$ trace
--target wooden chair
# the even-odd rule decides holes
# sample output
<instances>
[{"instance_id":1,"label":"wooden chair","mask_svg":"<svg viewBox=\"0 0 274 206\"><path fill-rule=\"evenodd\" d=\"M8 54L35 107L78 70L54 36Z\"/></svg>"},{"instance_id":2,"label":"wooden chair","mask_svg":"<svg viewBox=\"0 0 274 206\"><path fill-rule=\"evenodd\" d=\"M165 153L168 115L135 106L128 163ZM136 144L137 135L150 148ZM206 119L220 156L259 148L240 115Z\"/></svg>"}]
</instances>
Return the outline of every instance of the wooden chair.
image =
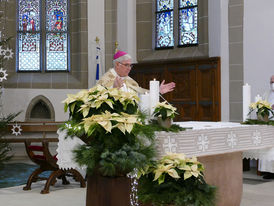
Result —
<instances>
[{"instance_id":1,"label":"wooden chair","mask_svg":"<svg viewBox=\"0 0 274 206\"><path fill-rule=\"evenodd\" d=\"M71 183L66 179L66 176L71 176L75 179L73 180L80 182L80 186L82 187L86 187L86 185L85 181L82 176L77 170L73 169L66 170L62 169L61 170L57 164L57 160L56 155L54 156L53 157L49 151L49 143L47 140L43 140L41 146L36 144L34 146L30 141L26 140L25 145L27 153L31 160L39 166L29 177L27 183L27 185L22 189L25 190L30 190L32 182L36 182L38 180L47 180L43 190L41 190L41 194L45 194L49 193L49 187L57 182L57 178L61 178L62 180L62 184L66 185ZM48 178L38 176L42 173L46 171L52 171ZM38 153L41 152L41 154Z\"/></svg>"},{"instance_id":2,"label":"wooden chair","mask_svg":"<svg viewBox=\"0 0 274 206\"><path fill-rule=\"evenodd\" d=\"M57 178L62 179L62 184L67 185L65 184L70 184L66 177L67 176L71 176L76 181L80 182L80 187L86 187L85 181L81 174L77 170L73 169L66 170L64 169L60 169L57 164L57 160L56 155L52 155L49 150L49 142L58 142L58 138L47 138L46 135L48 133L55 133L58 129L58 124L50 122L44 122L42 123L19 123L22 129L22 133L38 133L43 135L42 138L38 138L10 139L10 142L24 142L25 144L26 151L30 159L39 166L36 170L35 169L29 177L26 185L22 190L31 190L31 184L39 180L46 180L46 182L43 190L41 190L41 194L45 194L49 193L49 187L57 182ZM51 171L51 172L48 178L39 176L39 175L46 171Z\"/></svg>"}]
</instances>

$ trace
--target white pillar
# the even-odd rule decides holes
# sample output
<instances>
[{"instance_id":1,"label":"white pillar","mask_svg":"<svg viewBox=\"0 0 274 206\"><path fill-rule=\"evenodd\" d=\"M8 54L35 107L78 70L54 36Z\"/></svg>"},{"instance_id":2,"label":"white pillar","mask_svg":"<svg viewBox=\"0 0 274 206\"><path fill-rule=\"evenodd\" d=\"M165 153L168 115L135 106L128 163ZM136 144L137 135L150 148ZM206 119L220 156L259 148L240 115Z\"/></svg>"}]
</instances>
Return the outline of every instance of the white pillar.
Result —
<instances>
[{"instance_id":1,"label":"white pillar","mask_svg":"<svg viewBox=\"0 0 274 206\"><path fill-rule=\"evenodd\" d=\"M228 6L229 0L210 0L208 1L209 37L209 57L221 56L221 121L229 121L229 48L228 13Z\"/></svg>"},{"instance_id":2,"label":"white pillar","mask_svg":"<svg viewBox=\"0 0 274 206\"><path fill-rule=\"evenodd\" d=\"M136 0L117 0L117 40L119 45L118 48L119 49L127 52L132 56L133 62L136 62Z\"/></svg>"},{"instance_id":3,"label":"white pillar","mask_svg":"<svg viewBox=\"0 0 274 206\"><path fill-rule=\"evenodd\" d=\"M101 52L100 59L101 57L100 65L100 69L102 69L102 73L106 72L105 71L104 54L105 54L105 37L104 39L105 32L104 9L104 0L88 0L88 76L89 74L88 80L88 84L89 88L95 85L96 81L95 79L96 77L96 44L95 40L97 36L98 37L100 41L100 46Z\"/></svg>"}]
</instances>

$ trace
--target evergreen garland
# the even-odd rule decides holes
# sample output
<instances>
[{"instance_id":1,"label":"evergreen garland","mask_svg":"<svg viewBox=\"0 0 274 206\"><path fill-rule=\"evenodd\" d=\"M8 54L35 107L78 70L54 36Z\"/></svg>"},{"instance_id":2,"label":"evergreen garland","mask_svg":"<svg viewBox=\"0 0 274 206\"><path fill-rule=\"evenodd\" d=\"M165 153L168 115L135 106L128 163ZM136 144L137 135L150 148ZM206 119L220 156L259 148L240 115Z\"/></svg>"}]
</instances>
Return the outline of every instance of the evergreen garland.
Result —
<instances>
[{"instance_id":1,"label":"evergreen garland","mask_svg":"<svg viewBox=\"0 0 274 206\"><path fill-rule=\"evenodd\" d=\"M75 151L76 157L76 161L81 165L86 165L88 174L92 174L94 172L98 172L105 176L117 176L124 175L130 172L135 168L144 168L148 164L149 164L152 158L155 157L154 140L154 132L146 126L138 125L136 124L131 134L124 135L120 130L116 129L113 130L112 133L107 133L96 130L96 133L92 136L89 144L78 147ZM138 135L138 138L135 137ZM84 139L85 137L80 138Z\"/></svg>"},{"instance_id":2,"label":"evergreen garland","mask_svg":"<svg viewBox=\"0 0 274 206\"><path fill-rule=\"evenodd\" d=\"M159 121L154 120L153 119L149 125L150 129L156 132L157 131L175 132L176 133L181 131L185 131L187 129L192 129L190 128L184 128L176 124L172 124L170 128L163 127L157 122Z\"/></svg>"},{"instance_id":3,"label":"evergreen garland","mask_svg":"<svg viewBox=\"0 0 274 206\"><path fill-rule=\"evenodd\" d=\"M274 126L274 120L265 121L254 119L247 119L246 121L241 124L257 125L255 124L262 125L270 125Z\"/></svg>"}]
</instances>

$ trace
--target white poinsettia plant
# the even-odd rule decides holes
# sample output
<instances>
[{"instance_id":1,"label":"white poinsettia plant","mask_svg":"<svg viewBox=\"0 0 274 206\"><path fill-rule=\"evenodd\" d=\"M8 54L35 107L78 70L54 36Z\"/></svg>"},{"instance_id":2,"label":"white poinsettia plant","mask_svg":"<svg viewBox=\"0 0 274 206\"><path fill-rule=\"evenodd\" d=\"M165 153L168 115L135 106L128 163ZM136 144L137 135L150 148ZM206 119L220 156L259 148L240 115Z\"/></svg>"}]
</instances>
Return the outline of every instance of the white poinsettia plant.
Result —
<instances>
[{"instance_id":1,"label":"white poinsettia plant","mask_svg":"<svg viewBox=\"0 0 274 206\"><path fill-rule=\"evenodd\" d=\"M109 111L105 111L107 112L101 114L95 115L90 116L92 117L84 118L82 123L84 126L85 132L89 134L87 135L92 135L93 131L97 124L98 124L106 130L106 132L107 132L111 133L112 129L117 128L125 134L126 132L131 133L131 132L133 128L134 124L141 124L140 119L139 121L138 115L131 115L122 112L121 114L115 113L110 113Z\"/></svg>"},{"instance_id":2,"label":"white poinsettia plant","mask_svg":"<svg viewBox=\"0 0 274 206\"><path fill-rule=\"evenodd\" d=\"M176 112L177 108L175 107L174 107L166 101L162 102L159 102L155 107L153 114L155 117L159 117L163 119L164 120L168 118L174 119L173 118L176 116L174 115L179 113Z\"/></svg>"},{"instance_id":3,"label":"white poinsettia plant","mask_svg":"<svg viewBox=\"0 0 274 206\"><path fill-rule=\"evenodd\" d=\"M71 137L76 136L83 140L86 144L75 150L76 160L80 165L86 165L88 169L88 173L96 171L105 176L118 176L126 174L136 168L143 168L154 156L154 150L153 145L146 145L137 137L141 132L144 137L144 126L141 122L141 117L138 108L138 97L136 93L126 92L116 88L107 88L101 85L97 85L89 90L83 90L75 94L69 94L67 98L63 102L65 105L65 111L69 111L70 119L63 127ZM149 136L144 138L150 139L153 137Z\"/></svg>"},{"instance_id":4,"label":"white poinsettia plant","mask_svg":"<svg viewBox=\"0 0 274 206\"><path fill-rule=\"evenodd\" d=\"M106 110L110 109L114 110L118 110L118 112L123 111L121 110L127 111L128 107L134 107L129 112L131 113L136 112L139 99L136 93L130 92L125 92L119 89L115 88L107 88L100 85L96 85L96 86L88 90L82 90L76 94L67 94L68 98L63 101L65 105L65 112L69 107L71 113L76 113L81 112L85 118L90 114L90 115L103 112L100 110ZM79 109L79 105L81 110L74 110Z\"/></svg>"},{"instance_id":5,"label":"white poinsettia plant","mask_svg":"<svg viewBox=\"0 0 274 206\"><path fill-rule=\"evenodd\" d=\"M83 90L75 94L68 94L68 98L63 101L65 105L65 111L69 110L71 119L75 120L80 123L78 126L83 124L85 132L89 135L92 134L96 125L97 124L103 127L107 132L111 132L112 128L119 128L123 133L128 132L130 133L135 123L140 124L140 122L137 116L138 107L138 103L139 99L136 93L129 92L125 92L116 88L107 88L100 85L96 85L96 86L88 90Z\"/></svg>"},{"instance_id":6,"label":"white poinsettia plant","mask_svg":"<svg viewBox=\"0 0 274 206\"><path fill-rule=\"evenodd\" d=\"M250 107L250 113L254 111L256 111L257 117L267 118L267 120L269 116L270 118L268 119L272 119L274 115L274 111L273 111L270 103L266 100L260 100L256 102L250 104L249 109Z\"/></svg>"},{"instance_id":7,"label":"white poinsettia plant","mask_svg":"<svg viewBox=\"0 0 274 206\"><path fill-rule=\"evenodd\" d=\"M188 158L183 154L171 153L167 153L167 155L163 157L143 170L139 170L138 183L138 198L141 203L155 205L197 205L210 206L215 205L215 197L216 187L207 184L203 177L204 166L198 161L196 157Z\"/></svg>"},{"instance_id":8,"label":"white poinsettia plant","mask_svg":"<svg viewBox=\"0 0 274 206\"><path fill-rule=\"evenodd\" d=\"M164 183L167 175L175 179L179 179L182 178L185 180L192 177L198 178L199 176L203 176L202 172L204 171L204 168L202 164L198 161L196 157L188 158L182 153L166 153L168 154L158 161L156 165L153 165L146 168L146 170L143 170L139 172L139 176L148 174L149 173L153 173L154 177L153 181L158 181L159 185L160 184Z\"/></svg>"}]
</instances>

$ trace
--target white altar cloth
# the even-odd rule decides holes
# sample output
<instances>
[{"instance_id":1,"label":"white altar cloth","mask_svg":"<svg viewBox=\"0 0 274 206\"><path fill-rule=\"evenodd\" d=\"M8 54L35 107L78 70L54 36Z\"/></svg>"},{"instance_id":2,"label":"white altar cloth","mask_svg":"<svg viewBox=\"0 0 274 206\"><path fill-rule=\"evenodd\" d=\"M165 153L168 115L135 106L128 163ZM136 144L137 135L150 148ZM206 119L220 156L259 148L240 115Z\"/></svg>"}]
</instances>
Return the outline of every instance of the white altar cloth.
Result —
<instances>
[{"instance_id":1,"label":"white altar cloth","mask_svg":"<svg viewBox=\"0 0 274 206\"><path fill-rule=\"evenodd\" d=\"M164 132L156 132L156 148L159 156L164 156L166 152L183 153L190 157L195 156L202 156L244 151L244 155L249 154L248 150L261 149L269 147L274 147L274 127L265 125L243 125L238 123L224 122L174 122L185 128L192 128L178 133ZM58 150L57 148L58 156L58 165L62 168L80 168L74 161L72 150L78 145L84 143L78 138L70 138L64 139L66 135L65 131L61 132L58 131L59 137ZM254 154L255 158L259 158L259 155Z\"/></svg>"},{"instance_id":2,"label":"white altar cloth","mask_svg":"<svg viewBox=\"0 0 274 206\"><path fill-rule=\"evenodd\" d=\"M192 121L187 121L185 122L174 122L174 124L177 124L184 128L190 128L194 130L207 129L225 128L238 127L244 127L248 125L243 125L239 123L227 122L210 122Z\"/></svg>"},{"instance_id":3,"label":"white altar cloth","mask_svg":"<svg viewBox=\"0 0 274 206\"><path fill-rule=\"evenodd\" d=\"M69 138L66 138L67 134L67 132L68 131L59 129L57 132L58 136L58 146L56 152L57 150L57 163L61 169L77 169L75 168L81 169L85 169L85 167L83 167L79 166L77 162L74 161L74 157L73 150L80 145L86 144L82 141L82 140L76 137L72 138L68 137Z\"/></svg>"},{"instance_id":4,"label":"white altar cloth","mask_svg":"<svg viewBox=\"0 0 274 206\"><path fill-rule=\"evenodd\" d=\"M184 153L188 156L200 156L211 155L251 150L256 149L260 149L270 147L274 147L274 127L265 125L243 125L238 123L224 122L179 122L180 126L185 127L190 127L194 128L179 133L157 132L156 136L157 138L157 151L160 156L163 156L167 152Z\"/></svg>"}]
</instances>

